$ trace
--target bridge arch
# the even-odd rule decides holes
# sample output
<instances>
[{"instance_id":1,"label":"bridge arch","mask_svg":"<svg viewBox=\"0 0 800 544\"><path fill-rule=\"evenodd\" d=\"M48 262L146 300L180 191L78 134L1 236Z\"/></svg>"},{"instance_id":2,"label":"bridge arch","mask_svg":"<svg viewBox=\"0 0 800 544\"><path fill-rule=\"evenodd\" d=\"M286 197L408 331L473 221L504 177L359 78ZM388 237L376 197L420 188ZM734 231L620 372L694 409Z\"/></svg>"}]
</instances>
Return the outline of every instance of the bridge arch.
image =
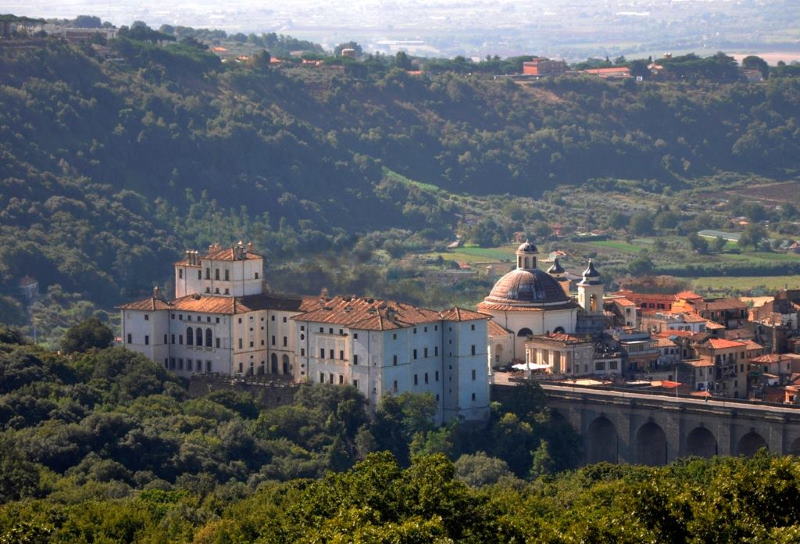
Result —
<instances>
[{"instance_id":1,"label":"bridge arch","mask_svg":"<svg viewBox=\"0 0 800 544\"><path fill-rule=\"evenodd\" d=\"M607 418L601 415L593 420L587 429L586 438L586 460L589 464L606 461L612 463L618 463L618 434L615 425Z\"/></svg>"},{"instance_id":2,"label":"bridge arch","mask_svg":"<svg viewBox=\"0 0 800 544\"><path fill-rule=\"evenodd\" d=\"M800 456L800 436L790 443L790 445L787 454L796 456Z\"/></svg>"},{"instance_id":3,"label":"bridge arch","mask_svg":"<svg viewBox=\"0 0 800 544\"><path fill-rule=\"evenodd\" d=\"M635 447L637 463L647 465L662 465L667 463L667 443L666 436L662 428L653 421L649 421L640 427L636 434L636 440Z\"/></svg>"},{"instance_id":4,"label":"bridge arch","mask_svg":"<svg viewBox=\"0 0 800 544\"><path fill-rule=\"evenodd\" d=\"M704 427L698 426L691 431L687 436L686 447L687 451L687 455L702 457L712 457L718 454L718 444L716 439L711 431Z\"/></svg>"},{"instance_id":5,"label":"bridge arch","mask_svg":"<svg viewBox=\"0 0 800 544\"><path fill-rule=\"evenodd\" d=\"M751 456L755 454L759 449L764 448L768 449L768 445L765 439L754 430L752 430L741 437L738 442L736 453L738 455Z\"/></svg>"}]
</instances>

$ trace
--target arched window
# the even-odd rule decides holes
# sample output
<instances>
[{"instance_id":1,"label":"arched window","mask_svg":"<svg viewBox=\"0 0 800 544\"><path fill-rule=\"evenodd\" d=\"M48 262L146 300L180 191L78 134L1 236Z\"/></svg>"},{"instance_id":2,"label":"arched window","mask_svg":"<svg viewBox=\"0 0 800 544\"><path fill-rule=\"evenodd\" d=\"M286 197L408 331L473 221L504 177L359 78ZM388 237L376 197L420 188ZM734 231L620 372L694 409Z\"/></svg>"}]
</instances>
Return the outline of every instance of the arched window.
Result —
<instances>
[{"instance_id":1,"label":"arched window","mask_svg":"<svg viewBox=\"0 0 800 544\"><path fill-rule=\"evenodd\" d=\"M187 327L186 332L186 344L189 345L193 345L193 330L191 327Z\"/></svg>"},{"instance_id":2,"label":"arched window","mask_svg":"<svg viewBox=\"0 0 800 544\"><path fill-rule=\"evenodd\" d=\"M518 331L517 336L520 337L524 337L533 336L533 335L532 331L528 328L523 328Z\"/></svg>"},{"instance_id":3,"label":"arched window","mask_svg":"<svg viewBox=\"0 0 800 544\"><path fill-rule=\"evenodd\" d=\"M271 373L274 374L278 374L278 358L277 356L274 352L271 356Z\"/></svg>"},{"instance_id":4,"label":"arched window","mask_svg":"<svg viewBox=\"0 0 800 544\"><path fill-rule=\"evenodd\" d=\"M198 327L196 330L196 342L197 346L202 346L203 344L203 334L202 329Z\"/></svg>"},{"instance_id":5,"label":"arched window","mask_svg":"<svg viewBox=\"0 0 800 544\"><path fill-rule=\"evenodd\" d=\"M284 354L282 357L282 366L283 374L285 375L289 374L289 367L290 365L289 360L290 360L288 355Z\"/></svg>"},{"instance_id":6,"label":"arched window","mask_svg":"<svg viewBox=\"0 0 800 544\"><path fill-rule=\"evenodd\" d=\"M205 345L210 348L213 344L213 334L211 329L207 328L205 332Z\"/></svg>"},{"instance_id":7,"label":"arched window","mask_svg":"<svg viewBox=\"0 0 800 544\"><path fill-rule=\"evenodd\" d=\"M565 332L564 328L559 326L560 327L556 327L553 331L554 334L561 334L565 333Z\"/></svg>"},{"instance_id":8,"label":"arched window","mask_svg":"<svg viewBox=\"0 0 800 544\"><path fill-rule=\"evenodd\" d=\"M598 311L597 310L597 296L593 293L590 297L590 302L589 307L590 305L589 311L594 312Z\"/></svg>"}]
</instances>

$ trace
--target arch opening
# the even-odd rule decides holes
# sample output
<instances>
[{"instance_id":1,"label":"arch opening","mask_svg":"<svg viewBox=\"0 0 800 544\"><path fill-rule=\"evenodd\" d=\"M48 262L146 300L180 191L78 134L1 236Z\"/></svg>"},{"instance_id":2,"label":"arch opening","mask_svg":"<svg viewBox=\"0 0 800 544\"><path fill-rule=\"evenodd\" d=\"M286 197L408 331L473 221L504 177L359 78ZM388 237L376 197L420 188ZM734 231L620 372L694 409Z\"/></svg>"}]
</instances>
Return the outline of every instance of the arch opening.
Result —
<instances>
[{"instance_id":1,"label":"arch opening","mask_svg":"<svg viewBox=\"0 0 800 544\"><path fill-rule=\"evenodd\" d=\"M517 336L520 337L524 337L533 336L531 329L527 328L523 328L518 331Z\"/></svg>"},{"instance_id":2,"label":"arch opening","mask_svg":"<svg viewBox=\"0 0 800 544\"><path fill-rule=\"evenodd\" d=\"M599 416L589 425L586 436L586 459L587 463L607 462L614 463L618 463L618 434L615 425L608 419L604 416Z\"/></svg>"},{"instance_id":3,"label":"arch opening","mask_svg":"<svg viewBox=\"0 0 800 544\"><path fill-rule=\"evenodd\" d=\"M287 376L290 372L290 359L288 355L284 354L282 357L282 374Z\"/></svg>"},{"instance_id":4,"label":"arch opening","mask_svg":"<svg viewBox=\"0 0 800 544\"><path fill-rule=\"evenodd\" d=\"M278 358L277 356L275 353L271 354L270 363L270 373L273 374L278 374Z\"/></svg>"},{"instance_id":5,"label":"arch opening","mask_svg":"<svg viewBox=\"0 0 800 544\"><path fill-rule=\"evenodd\" d=\"M737 455L750 456L754 455L759 449L764 448L768 450L768 446L766 440L759 434L754 431L751 431L740 438L737 447Z\"/></svg>"},{"instance_id":6,"label":"arch opening","mask_svg":"<svg viewBox=\"0 0 800 544\"><path fill-rule=\"evenodd\" d=\"M645 465L662 465L667 463L667 443L665 434L662 428L657 424L653 422L649 422L640 427L636 435L636 462Z\"/></svg>"},{"instance_id":7,"label":"arch opening","mask_svg":"<svg viewBox=\"0 0 800 544\"><path fill-rule=\"evenodd\" d=\"M709 458L718 454L718 447L717 442L713 434L706 427L697 427L691 431L687 437L687 455Z\"/></svg>"}]
</instances>

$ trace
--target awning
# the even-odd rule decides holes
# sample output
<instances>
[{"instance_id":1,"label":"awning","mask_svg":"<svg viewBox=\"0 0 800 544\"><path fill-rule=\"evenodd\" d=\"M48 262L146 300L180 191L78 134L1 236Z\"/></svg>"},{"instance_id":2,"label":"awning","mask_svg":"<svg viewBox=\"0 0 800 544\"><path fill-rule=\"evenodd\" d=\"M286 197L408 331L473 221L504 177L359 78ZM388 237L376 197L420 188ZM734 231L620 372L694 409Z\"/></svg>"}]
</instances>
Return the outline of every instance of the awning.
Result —
<instances>
[{"instance_id":1,"label":"awning","mask_svg":"<svg viewBox=\"0 0 800 544\"><path fill-rule=\"evenodd\" d=\"M550 365L542 364L524 363L516 364L512 366L513 369L520 370L541 370L551 368Z\"/></svg>"}]
</instances>

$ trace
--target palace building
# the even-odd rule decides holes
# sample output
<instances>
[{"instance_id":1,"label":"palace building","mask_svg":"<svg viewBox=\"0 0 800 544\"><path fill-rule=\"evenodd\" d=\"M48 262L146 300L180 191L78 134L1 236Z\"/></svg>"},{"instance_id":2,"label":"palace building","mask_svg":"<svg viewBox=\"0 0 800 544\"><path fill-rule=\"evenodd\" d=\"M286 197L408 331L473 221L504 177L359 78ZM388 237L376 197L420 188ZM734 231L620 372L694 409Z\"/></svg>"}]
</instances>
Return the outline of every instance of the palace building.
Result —
<instances>
[{"instance_id":1,"label":"palace building","mask_svg":"<svg viewBox=\"0 0 800 544\"><path fill-rule=\"evenodd\" d=\"M295 297L268 293L264 285L263 258L241 242L227 249L214 244L205 255L190 250L175 266L176 297L169 301L156 289L150 297L120 306L123 344L182 376L210 373L238 376L265 374L303 382L353 385L364 395L373 411L383 395L406 392L431 393L437 401L437 421L463 420L485 420L489 414L489 371L487 351L487 327L489 315L459 308L436 311L397 302L361 297Z\"/></svg>"}]
</instances>

